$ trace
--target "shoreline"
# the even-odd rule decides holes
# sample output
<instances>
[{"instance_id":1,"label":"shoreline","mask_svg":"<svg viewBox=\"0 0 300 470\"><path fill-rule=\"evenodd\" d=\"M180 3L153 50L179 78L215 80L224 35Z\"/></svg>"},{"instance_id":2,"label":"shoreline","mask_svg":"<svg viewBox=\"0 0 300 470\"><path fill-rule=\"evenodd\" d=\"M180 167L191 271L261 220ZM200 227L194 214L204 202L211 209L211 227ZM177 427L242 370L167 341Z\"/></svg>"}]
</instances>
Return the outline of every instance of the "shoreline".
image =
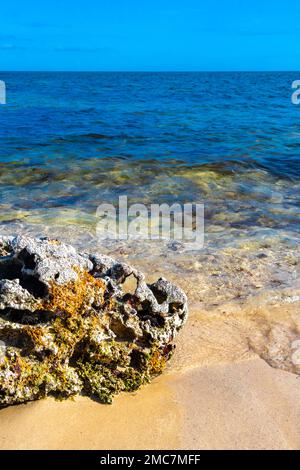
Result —
<instances>
[{"instance_id":1,"label":"shoreline","mask_svg":"<svg viewBox=\"0 0 300 470\"><path fill-rule=\"evenodd\" d=\"M84 397L60 402L50 399L10 407L0 410L0 449L159 449L163 450L190 449L300 449L300 389L299 384L300 362L293 363L293 354L300 354L293 346L300 338L298 279L299 255L294 251L285 255L286 259L277 269L273 253L270 248L264 249L268 256L260 256L261 248L256 253L253 261L247 247L216 254L199 254L192 260L177 252L169 257L134 257L131 252L118 252L117 248L107 254L124 260L145 273L148 282L163 276L179 285L188 295L190 315L176 342L177 347L173 358L163 374L135 393L123 393L116 397L112 405L102 405ZM286 276L291 265L294 269Z\"/></svg>"}]
</instances>

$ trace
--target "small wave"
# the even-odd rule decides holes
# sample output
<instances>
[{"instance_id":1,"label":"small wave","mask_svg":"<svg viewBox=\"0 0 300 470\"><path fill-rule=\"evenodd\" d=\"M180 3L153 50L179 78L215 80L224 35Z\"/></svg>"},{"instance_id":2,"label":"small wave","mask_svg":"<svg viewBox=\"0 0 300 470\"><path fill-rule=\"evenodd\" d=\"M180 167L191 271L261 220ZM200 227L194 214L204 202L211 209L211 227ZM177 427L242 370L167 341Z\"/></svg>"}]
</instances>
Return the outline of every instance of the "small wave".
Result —
<instances>
[{"instance_id":1,"label":"small wave","mask_svg":"<svg viewBox=\"0 0 300 470\"><path fill-rule=\"evenodd\" d=\"M62 137L58 137L53 140L54 143L69 142L76 142L81 141L86 139L95 140L99 140L110 139L114 136L110 136L98 133L86 133L88 134L71 135Z\"/></svg>"}]
</instances>

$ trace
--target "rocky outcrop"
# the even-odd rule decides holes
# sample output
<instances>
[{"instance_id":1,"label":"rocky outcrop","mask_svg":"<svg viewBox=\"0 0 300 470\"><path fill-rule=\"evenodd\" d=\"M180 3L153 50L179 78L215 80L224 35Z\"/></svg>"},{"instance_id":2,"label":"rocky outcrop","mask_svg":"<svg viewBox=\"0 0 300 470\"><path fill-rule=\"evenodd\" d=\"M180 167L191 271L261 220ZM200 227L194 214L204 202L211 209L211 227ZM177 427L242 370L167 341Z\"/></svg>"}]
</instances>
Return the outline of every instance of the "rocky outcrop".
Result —
<instances>
[{"instance_id":1,"label":"rocky outcrop","mask_svg":"<svg viewBox=\"0 0 300 470\"><path fill-rule=\"evenodd\" d=\"M134 391L153 377L161 373L174 348L173 339L187 318L187 299L181 289L162 278L153 284L147 284L142 273L105 255L78 253L72 246L63 244L56 240L17 237L13 238L0 238L0 405L8 405L37 399L50 395L59 398L65 398L79 393L95 397L102 402L111 403L113 396L121 391ZM134 279L136 286L132 292L126 292L125 285L128 278Z\"/></svg>"}]
</instances>

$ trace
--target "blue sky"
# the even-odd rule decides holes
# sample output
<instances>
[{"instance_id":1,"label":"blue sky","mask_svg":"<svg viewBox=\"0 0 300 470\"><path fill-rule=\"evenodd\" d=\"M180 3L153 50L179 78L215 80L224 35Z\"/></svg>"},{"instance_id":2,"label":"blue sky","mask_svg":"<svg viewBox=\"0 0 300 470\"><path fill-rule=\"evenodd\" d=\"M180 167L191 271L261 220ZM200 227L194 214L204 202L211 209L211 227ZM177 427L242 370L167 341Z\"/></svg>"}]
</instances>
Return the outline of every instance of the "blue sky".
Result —
<instances>
[{"instance_id":1,"label":"blue sky","mask_svg":"<svg viewBox=\"0 0 300 470\"><path fill-rule=\"evenodd\" d=\"M288 0L104 0L15 0L1 3L0 56L0 70L189 70L300 70L300 3Z\"/></svg>"}]
</instances>

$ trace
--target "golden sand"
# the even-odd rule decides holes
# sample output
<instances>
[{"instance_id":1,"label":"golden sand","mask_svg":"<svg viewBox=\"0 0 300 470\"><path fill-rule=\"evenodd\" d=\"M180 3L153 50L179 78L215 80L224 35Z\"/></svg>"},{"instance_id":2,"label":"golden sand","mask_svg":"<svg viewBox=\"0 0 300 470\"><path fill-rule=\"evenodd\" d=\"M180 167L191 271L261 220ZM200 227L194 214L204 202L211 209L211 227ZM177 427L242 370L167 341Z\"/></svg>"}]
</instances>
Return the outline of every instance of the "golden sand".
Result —
<instances>
[{"instance_id":1,"label":"golden sand","mask_svg":"<svg viewBox=\"0 0 300 470\"><path fill-rule=\"evenodd\" d=\"M190 303L190 318L178 337L176 352L164 374L134 394L121 394L112 405L103 405L83 397L61 402L50 399L0 410L0 449L7 449L270 449L300 449L300 379L300 361L292 361L300 355L300 302L293 289L285 287L285 283L272 289L273 278L268 274L268 259L263 258L257 269L243 254L241 259L234 259L235 253L230 253L216 263L214 257L207 258L207 263L187 259L169 266L167 259L159 260L165 271L154 270L148 260L131 262L148 274L149 281L163 274L186 289ZM299 349L297 357L296 345Z\"/></svg>"},{"instance_id":2,"label":"golden sand","mask_svg":"<svg viewBox=\"0 0 300 470\"><path fill-rule=\"evenodd\" d=\"M261 335L266 331L267 313L255 312L249 307L249 312L245 306L243 315L236 313L222 317L216 314L207 315L192 309L189 322L178 341L177 351L166 373L134 394L121 394L112 405L102 405L87 398L79 397L73 401L58 402L50 399L0 410L0 449L210 449L300 449L300 383L297 375L271 366L254 351L248 337L259 331L257 323L261 325ZM280 325L282 318L273 311ZM283 316L286 322L287 311Z\"/></svg>"},{"instance_id":3,"label":"golden sand","mask_svg":"<svg viewBox=\"0 0 300 470\"><path fill-rule=\"evenodd\" d=\"M296 375L272 368L259 358L236 363L207 366L186 371L179 374L162 376L134 395L120 395L111 406L100 405L86 398L79 398L74 401L58 402L50 399L2 410L0 414L1 424L0 437L1 449L266 449L300 449L300 386Z\"/></svg>"}]
</instances>

